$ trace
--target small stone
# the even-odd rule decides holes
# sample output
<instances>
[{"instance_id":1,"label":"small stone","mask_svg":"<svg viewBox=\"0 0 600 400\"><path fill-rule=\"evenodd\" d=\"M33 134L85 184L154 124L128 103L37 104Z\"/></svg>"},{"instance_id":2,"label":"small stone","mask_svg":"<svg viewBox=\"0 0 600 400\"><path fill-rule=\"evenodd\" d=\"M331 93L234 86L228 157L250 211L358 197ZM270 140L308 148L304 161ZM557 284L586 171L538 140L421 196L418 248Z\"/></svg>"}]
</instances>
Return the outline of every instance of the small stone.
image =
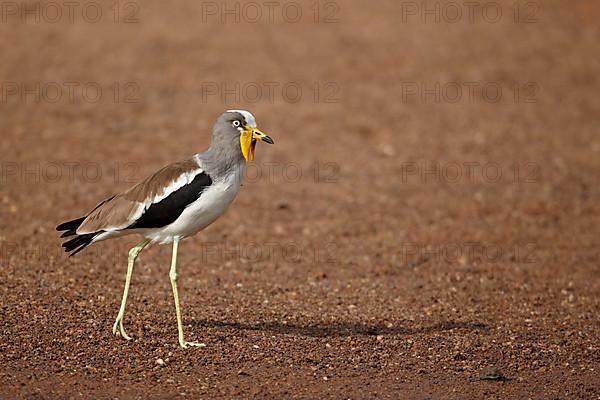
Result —
<instances>
[{"instance_id":1,"label":"small stone","mask_svg":"<svg viewBox=\"0 0 600 400\"><path fill-rule=\"evenodd\" d=\"M165 361L161 358L159 358L154 362L158 365L162 367L166 365Z\"/></svg>"},{"instance_id":2,"label":"small stone","mask_svg":"<svg viewBox=\"0 0 600 400\"><path fill-rule=\"evenodd\" d=\"M317 280L321 279L325 279L327 278L327 274L325 272L321 271L317 273L314 278Z\"/></svg>"},{"instance_id":3,"label":"small stone","mask_svg":"<svg viewBox=\"0 0 600 400\"><path fill-rule=\"evenodd\" d=\"M276 207L280 210L286 210L290 209L290 207L288 203L284 202L279 202Z\"/></svg>"},{"instance_id":4,"label":"small stone","mask_svg":"<svg viewBox=\"0 0 600 400\"><path fill-rule=\"evenodd\" d=\"M394 148L394 147L389 144L382 144L384 145L380 146L380 150L383 155L387 157L391 157L395 156L396 152Z\"/></svg>"},{"instance_id":5,"label":"small stone","mask_svg":"<svg viewBox=\"0 0 600 400\"><path fill-rule=\"evenodd\" d=\"M502 372L497 367L493 366L487 366L482 369L479 374L479 379L482 380L486 380L503 381L507 380L507 379Z\"/></svg>"}]
</instances>

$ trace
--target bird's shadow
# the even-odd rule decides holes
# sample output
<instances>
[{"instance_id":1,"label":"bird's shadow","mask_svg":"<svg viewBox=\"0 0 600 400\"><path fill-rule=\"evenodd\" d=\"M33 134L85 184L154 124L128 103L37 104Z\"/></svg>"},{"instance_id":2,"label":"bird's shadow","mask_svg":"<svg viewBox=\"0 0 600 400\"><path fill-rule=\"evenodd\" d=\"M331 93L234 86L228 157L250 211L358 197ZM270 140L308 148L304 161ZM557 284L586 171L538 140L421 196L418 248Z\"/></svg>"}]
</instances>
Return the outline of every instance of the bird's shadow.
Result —
<instances>
[{"instance_id":1,"label":"bird's shadow","mask_svg":"<svg viewBox=\"0 0 600 400\"><path fill-rule=\"evenodd\" d=\"M210 320L202 320L191 324L198 328L211 328L269 332L273 334L278 334L315 337L338 337L357 336L402 335L423 334L446 331L457 329L486 332L491 329L488 325L477 322L446 321L427 326L413 327L391 326L380 324L370 324L351 322L321 323L310 324L304 325L274 321L254 323L246 323Z\"/></svg>"}]
</instances>

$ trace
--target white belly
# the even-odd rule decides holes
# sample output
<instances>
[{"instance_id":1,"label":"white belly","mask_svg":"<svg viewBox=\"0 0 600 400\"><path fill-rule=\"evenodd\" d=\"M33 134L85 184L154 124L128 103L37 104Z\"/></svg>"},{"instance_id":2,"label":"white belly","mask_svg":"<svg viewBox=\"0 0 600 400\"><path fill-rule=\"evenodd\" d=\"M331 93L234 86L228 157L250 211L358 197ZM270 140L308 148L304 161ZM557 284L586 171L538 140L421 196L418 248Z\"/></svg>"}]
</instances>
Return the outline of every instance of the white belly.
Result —
<instances>
[{"instance_id":1,"label":"white belly","mask_svg":"<svg viewBox=\"0 0 600 400\"><path fill-rule=\"evenodd\" d=\"M221 181L215 181L212 185L205 189L199 198L193 203L186 207L182 214L171 224L163 228L147 232L143 235L154 242L161 243L169 243L176 239L181 239L195 234L209 225L222 215L235 198L240 188L240 182L239 175L233 174L231 176Z\"/></svg>"}]
</instances>

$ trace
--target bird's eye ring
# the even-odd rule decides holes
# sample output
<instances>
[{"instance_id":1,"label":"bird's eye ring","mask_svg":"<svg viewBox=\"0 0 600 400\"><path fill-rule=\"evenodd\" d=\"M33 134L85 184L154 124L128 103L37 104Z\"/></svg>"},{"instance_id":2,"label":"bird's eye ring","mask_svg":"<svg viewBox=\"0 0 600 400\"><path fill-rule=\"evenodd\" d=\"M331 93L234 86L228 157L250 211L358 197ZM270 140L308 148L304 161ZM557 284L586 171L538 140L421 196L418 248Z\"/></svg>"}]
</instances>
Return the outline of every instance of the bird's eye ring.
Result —
<instances>
[{"instance_id":1,"label":"bird's eye ring","mask_svg":"<svg viewBox=\"0 0 600 400\"><path fill-rule=\"evenodd\" d=\"M236 120L234 120L232 124L234 128L235 126L236 128L240 126L241 125L240 121Z\"/></svg>"}]
</instances>

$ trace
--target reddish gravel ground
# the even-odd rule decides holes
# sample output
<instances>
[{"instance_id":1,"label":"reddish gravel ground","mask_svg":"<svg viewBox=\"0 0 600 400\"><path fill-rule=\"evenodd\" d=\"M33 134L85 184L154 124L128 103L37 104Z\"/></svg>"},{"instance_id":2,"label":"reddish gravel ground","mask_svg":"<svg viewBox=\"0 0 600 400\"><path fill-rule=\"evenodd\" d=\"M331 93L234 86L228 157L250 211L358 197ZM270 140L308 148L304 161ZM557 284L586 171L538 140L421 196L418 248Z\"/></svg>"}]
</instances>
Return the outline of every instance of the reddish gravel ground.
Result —
<instances>
[{"instance_id":1,"label":"reddish gravel ground","mask_svg":"<svg viewBox=\"0 0 600 400\"><path fill-rule=\"evenodd\" d=\"M472 22L462 3L426 2L436 15L422 14L421 3L395 1L318 3L318 16L311 0L257 13L240 2L240 18L220 14L221 2L153 2L134 3L114 2L78 3L71 20L65 5L57 17L55 3L3 3L0 27L2 97L0 116L2 175L0 185L0 399L18 398L517 399L600 399L600 165L599 32L600 6L596 0L526 2L502 1L474 9ZM140 255L124 324L135 340L128 342L111 334L124 283L127 250L137 239L129 237L96 245L72 259L62 254L55 224L79 216L104 198L133 184L163 165L206 148L213 119L228 108L249 108L277 144L260 146L243 188L228 213L210 228L180 244L180 288L187 335L208 345L200 349L179 349L168 272L170 247L155 245Z\"/></svg>"}]
</instances>

